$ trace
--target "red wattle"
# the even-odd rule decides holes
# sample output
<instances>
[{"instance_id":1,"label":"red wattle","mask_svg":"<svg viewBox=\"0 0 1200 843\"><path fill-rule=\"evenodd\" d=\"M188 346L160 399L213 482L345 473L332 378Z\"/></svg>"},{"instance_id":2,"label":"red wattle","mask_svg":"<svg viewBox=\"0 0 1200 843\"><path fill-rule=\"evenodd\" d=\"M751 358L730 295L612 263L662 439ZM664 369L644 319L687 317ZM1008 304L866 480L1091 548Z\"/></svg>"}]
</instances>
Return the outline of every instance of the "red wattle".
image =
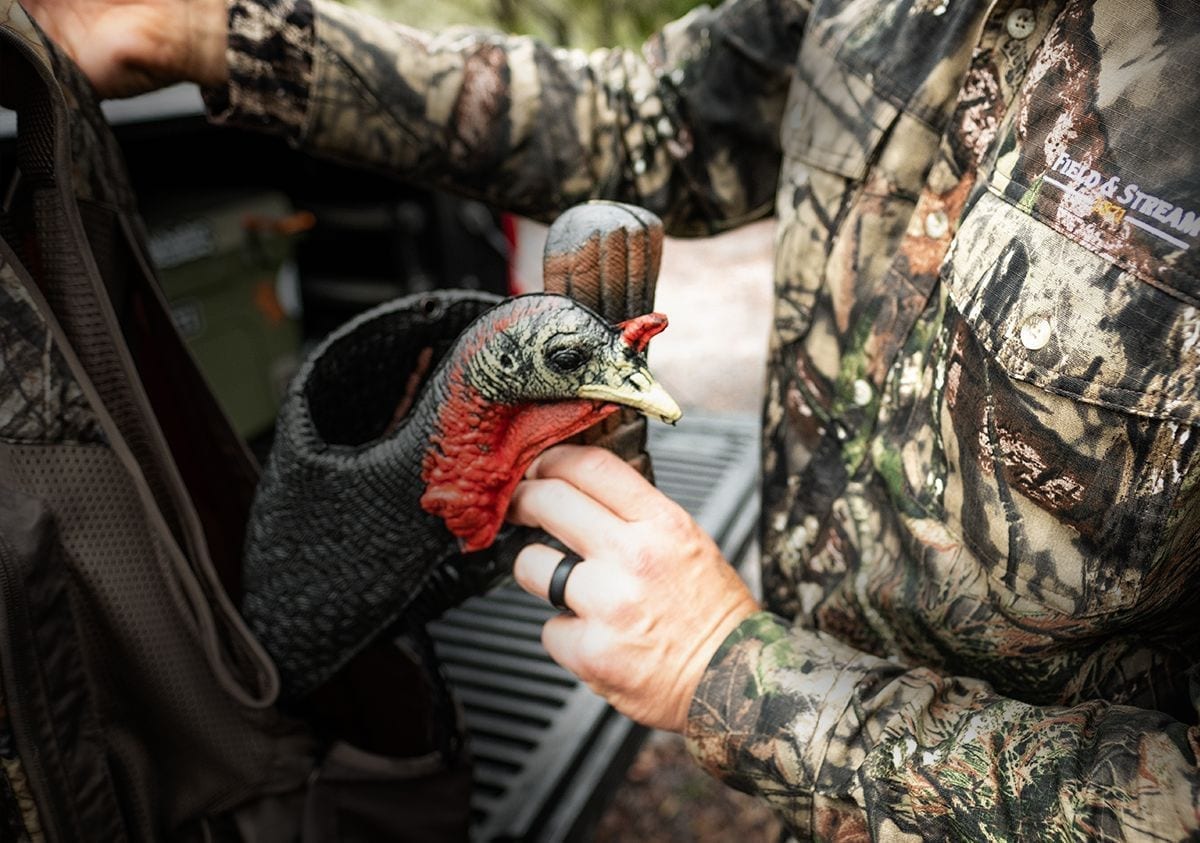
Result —
<instances>
[{"instance_id":1,"label":"red wattle","mask_svg":"<svg viewBox=\"0 0 1200 843\"><path fill-rule=\"evenodd\" d=\"M442 519L464 552L480 550L491 544L503 522L513 491L528 467L541 452L615 412L617 405L584 400L504 406L491 403L457 381L439 414L428 450L423 459L421 477L426 489L419 502L425 511Z\"/></svg>"},{"instance_id":2,"label":"red wattle","mask_svg":"<svg viewBox=\"0 0 1200 843\"><path fill-rule=\"evenodd\" d=\"M640 353L645 351L651 338L665 329L669 323L665 314L654 312L627 320L618 324L617 327L621 329L623 340L636 351Z\"/></svg>"}]
</instances>

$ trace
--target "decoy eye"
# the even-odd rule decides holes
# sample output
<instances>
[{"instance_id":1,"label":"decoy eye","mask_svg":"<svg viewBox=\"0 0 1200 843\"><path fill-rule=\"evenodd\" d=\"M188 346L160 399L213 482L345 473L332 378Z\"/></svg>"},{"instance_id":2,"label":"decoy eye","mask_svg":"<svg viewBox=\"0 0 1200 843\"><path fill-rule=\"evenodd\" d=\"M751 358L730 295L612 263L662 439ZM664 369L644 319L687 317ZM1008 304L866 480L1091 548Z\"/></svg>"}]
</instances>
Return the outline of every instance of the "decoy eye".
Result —
<instances>
[{"instance_id":1,"label":"decoy eye","mask_svg":"<svg viewBox=\"0 0 1200 843\"><path fill-rule=\"evenodd\" d=\"M549 352L547 359L551 367L562 373L567 373L577 370L587 361L588 357L582 350L574 347L564 347Z\"/></svg>"}]
</instances>

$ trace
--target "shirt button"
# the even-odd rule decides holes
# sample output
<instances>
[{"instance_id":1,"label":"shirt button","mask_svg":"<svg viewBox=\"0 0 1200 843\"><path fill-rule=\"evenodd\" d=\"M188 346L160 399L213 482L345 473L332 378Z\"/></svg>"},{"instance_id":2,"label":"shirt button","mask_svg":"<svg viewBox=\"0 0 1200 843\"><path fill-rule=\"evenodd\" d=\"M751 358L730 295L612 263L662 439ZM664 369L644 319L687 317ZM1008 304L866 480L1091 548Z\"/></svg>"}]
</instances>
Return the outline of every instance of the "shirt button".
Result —
<instances>
[{"instance_id":1,"label":"shirt button","mask_svg":"<svg viewBox=\"0 0 1200 843\"><path fill-rule=\"evenodd\" d=\"M870 404L873 396L873 391L871 386L865 379L857 379L853 385L853 400L856 405L860 407L865 407Z\"/></svg>"},{"instance_id":2,"label":"shirt button","mask_svg":"<svg viewBox=\"0 0 1200 843\"><path fill-rule=\"evenodd\" d=\"M949 228L949 223L947 215L941 210L929 213L925 218L924 225L926 235L932 239L939 239L945 236Z\"/></svg>"},{"instance_id":3,"label":"shirt button","mask_svg":"<svg viewBox=\"0 0 1200 843\"><path fill-rule=\"evenodd\" d=\"M1018 40L1022 40L1030 36L1034 31L1036 20L1032 11L1028 8L1018 8L1011 11L1006 18L1006 30L1011 37Z\"/></svg>"},{"instance_id":4,"label":"shirt button","mask_svg":"<svg viewBox=\"0 0 1200 843\"><path fill-rule=\"evenodd\" d=\"M1047 318L1039 316L1027 320L1020 329L1020 336L1022 344L1029 350L1033 351L1040 350L1048 344L1052 334L1051 324Z\"/></svg>"}]
</instances>

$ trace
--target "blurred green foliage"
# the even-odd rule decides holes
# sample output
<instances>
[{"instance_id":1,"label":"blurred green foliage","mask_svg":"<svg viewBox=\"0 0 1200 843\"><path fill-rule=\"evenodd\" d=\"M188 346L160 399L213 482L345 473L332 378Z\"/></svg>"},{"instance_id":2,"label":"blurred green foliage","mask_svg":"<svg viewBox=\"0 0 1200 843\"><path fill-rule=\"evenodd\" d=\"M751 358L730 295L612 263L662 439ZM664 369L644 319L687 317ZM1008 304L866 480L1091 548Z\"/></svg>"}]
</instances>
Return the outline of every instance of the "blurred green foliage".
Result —
<instances>
[{"instance_id":1,"label":"blurred green foliage","mask_svg":"<svg viewBox=\"0 0 1200 843\"><path fill-rule=\"evenodd\" d=\"M379 15L418 27L435 29L453 25L481 26L511 32L533 34L555 45L589 48L614 45L637 46L667 22L681 16L694 7L702 4L701 0L515 0L371 0L344 0Z\"/></svg>"}]
</instances>

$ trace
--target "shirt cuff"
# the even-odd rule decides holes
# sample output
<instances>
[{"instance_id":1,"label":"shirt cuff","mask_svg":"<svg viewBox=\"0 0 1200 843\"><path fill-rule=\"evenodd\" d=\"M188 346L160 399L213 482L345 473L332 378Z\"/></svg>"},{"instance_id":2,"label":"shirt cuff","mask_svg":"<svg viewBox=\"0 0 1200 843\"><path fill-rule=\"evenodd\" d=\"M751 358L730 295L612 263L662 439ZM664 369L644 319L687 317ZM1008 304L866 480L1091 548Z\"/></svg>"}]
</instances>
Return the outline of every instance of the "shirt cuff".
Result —
<instances>
[{"instance_id":1,"label":"shirt cuff","mask_svg":"<svg viewBox=\"0 0 1200 843\"><path fill-rule=\"evenodd\" d=\"M225 86L203 90L203 96L212 123L283 134L296 141L303 130L313 78L315 34L312 0L228 0L228 39L226 53L229 78Z\"/></svg>"},{"instance_id":2,"label":"shirt cuff","mask_svg":"<svg viewBox=\"0 0 1200 843\"><path fill-rule=\"evenodd\" d=\"M830 753L840 758L839 746L846 741L842 721L868 674L900 671L898 667L854 649L821 632L794 626L779 616L761 611L742 622L724 641L707 668L691 703L685 735L691 754L714 775L741 791L763 794L790 792L794 798L809 798Z\"/></svg>"}]
</instances>

